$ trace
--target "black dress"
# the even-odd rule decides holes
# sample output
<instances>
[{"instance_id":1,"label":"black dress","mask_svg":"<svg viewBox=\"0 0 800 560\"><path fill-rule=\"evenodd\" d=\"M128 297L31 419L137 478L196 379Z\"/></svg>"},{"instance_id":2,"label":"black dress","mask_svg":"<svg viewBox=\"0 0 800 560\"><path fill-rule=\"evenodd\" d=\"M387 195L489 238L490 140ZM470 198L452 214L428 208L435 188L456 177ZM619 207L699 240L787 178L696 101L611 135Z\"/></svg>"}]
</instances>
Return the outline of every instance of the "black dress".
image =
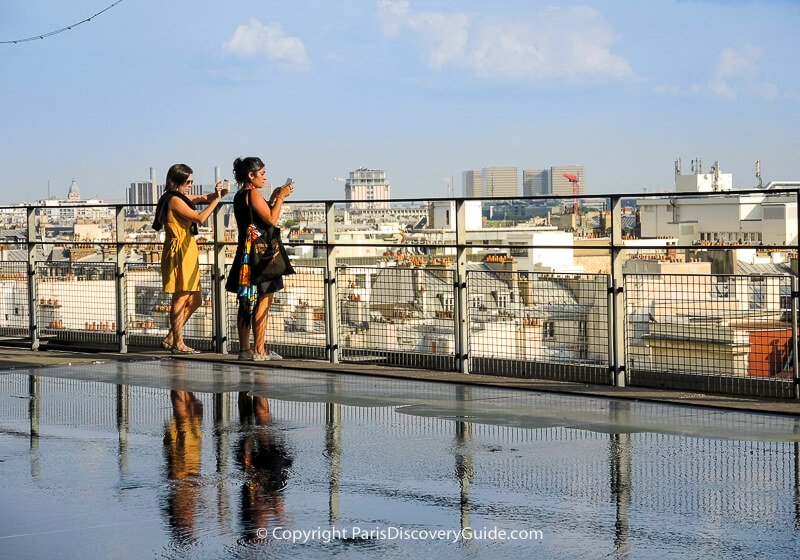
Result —
<instances>
[{"instance_id":1,"label":"black dress","mask_svg":"<svg viewBox=\"0 0 800 560\"><path fill-rule=\"evenodd\" d=\"M238 232L237 248L235 256L227 277L225 287L226 291L233 293L238 293L239 276L246 239L248 226L251 222L251 214L249 206L247 193L252 192L248 189L241 189L236 194L233 201L234 215L236 220ZM258 287L258 294L263 295L272 293L282 290L284 285L282 276L275 279L260 283ZM257 212L252 212L252 221L258 228L264 231L273 226L261 218Z\"/></svg>"}]
</instances>

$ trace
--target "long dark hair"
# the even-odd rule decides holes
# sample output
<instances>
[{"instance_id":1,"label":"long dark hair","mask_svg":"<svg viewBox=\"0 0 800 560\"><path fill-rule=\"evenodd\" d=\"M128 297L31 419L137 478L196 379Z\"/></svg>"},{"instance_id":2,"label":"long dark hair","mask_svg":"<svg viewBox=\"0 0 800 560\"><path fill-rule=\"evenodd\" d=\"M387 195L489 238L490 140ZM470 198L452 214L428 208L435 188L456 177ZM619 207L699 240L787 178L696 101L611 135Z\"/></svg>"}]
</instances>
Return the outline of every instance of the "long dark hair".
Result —
<instances>
[{"instance_id":1,"label":"long dark hair","mask_svg":"<svg viewBox=\"0 0 800 560\"><path fill-rule=\"evenodd\" d=\"M182 164L174 164L168 170L166 178L165 191L175 191L186 182L189 176L193 174L193 170L188 165Z\"/></svg>"},{"instance_id":2,"label":"long dark hair","mask_svg":"<svg viewBox=\"0 0 800 560\"><path fill-rule=\"evenodd\" d=\"M237 158L233 164L233 172L236 182L240 185L245 185L250 181L249 173L256 173L266 166L261 159L257 157L247 157L245 158Z\"/></svg>"}]
</instances>

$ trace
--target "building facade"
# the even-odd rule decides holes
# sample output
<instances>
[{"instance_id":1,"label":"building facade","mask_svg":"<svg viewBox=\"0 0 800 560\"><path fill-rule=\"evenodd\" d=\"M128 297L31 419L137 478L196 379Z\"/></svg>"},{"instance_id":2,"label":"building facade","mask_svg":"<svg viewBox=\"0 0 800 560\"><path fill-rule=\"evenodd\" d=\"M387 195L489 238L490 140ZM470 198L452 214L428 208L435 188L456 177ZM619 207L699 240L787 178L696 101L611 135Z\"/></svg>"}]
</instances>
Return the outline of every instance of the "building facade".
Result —
<instances>
[{"instance_id":1,"label":"building facade","mask_svg":"<svg viewBox=\"0 0 800 560\"><path fill-rule=\"evenodd\" d=\"M482 170L484 190L485 196L489 198L502 197L509 197L513 198L519 196L519 180L518 169L515 167L487 167Z\"/></svg>"},{"instance_id":2,"label":"building facade","mask_svg":"<svg viewBox=\"0 0 800 560\"><path fill-rule=\"evenodd\" d=\"M150 213L154 212L156 204L164 189L164 185L158 185L155 173L155 168L150 167L150 180L131 183L127 193L126 201L128 205L127 212L130 215L138 213Z\"/></svg>"},{"instance_id":3,"label":"building facade","mask_svg":"<svg viewBox=\"0 0 800 560\"><path fill-rule=\"evenodd\" d=\"M768 189L761 193L738 193L732 189L732 175L719 172L719 163L715 163L712 173L681 174L677 168L675 178L676 192L719 192L726 193L716 197L662 197L637 200L640 217L642 238L670 237L677 239L680 244L723 244L742 243L787 246L796 245L798 237L797 200L790 194L772 194Z\"/></svg>"},{"instance_id":4,"label":"building facade","mask_svg":"<svg viewBox=\"0 0 800 560\"><path fill-rule=\"evenodd\" d=\"M523 170L523 195L527 196L546 195L550 193L550 170L546 169L541 169L537 170Z\"/></svg>"},{"instance_id":5,"label":"building facade","mask_svg":"<svg viewBox=\"0 0 800 560\"><path fill-rule=\"evenodd\" d=\"M462 173L462 181L465 197L486 198L502 198L507 197L511 198L519 196L519 176L517 167L486 167L479 170L467 170Z\"/></svg>"},{"instance_id":6,"label":"building facade","mask_svg":"<svg viewBox=\"0 0 800 560\"><path fill-rule=\"evenodd\" d=\"M568 178L563 175L567 174L576 176L578 180L578 195L584 196L585 192L585 173L583 165L572 165L568 166L552 166L550 169L550 192L547 194L552 194L556 196L568 196L573 194L573 184Z\"/></svg>"},{"instance_id":7,"label":"building facade","mask_svg":"<svg viewBox=\"0 0 800 560\"><path fill-rule=\"evenodd\" d=\"M479 170L470 170L462 172L462 179L463 193L465 197L475 198L479 198L483 197L483 181L482 172Z\"/></svg>"},{"instance_id":8,"label":"building facade","mask_svg":"<svg viewBox=\"0 0 800 560\"><path fill-rule=\"evenodd\" d=\"M360 209L375 208L389 208L390 186L383 170L376 170L364 168L360 168L354 171L350 172L345 184L345 200L358 202L348 202L347 207Z\"/></svg>"}]
</instances>

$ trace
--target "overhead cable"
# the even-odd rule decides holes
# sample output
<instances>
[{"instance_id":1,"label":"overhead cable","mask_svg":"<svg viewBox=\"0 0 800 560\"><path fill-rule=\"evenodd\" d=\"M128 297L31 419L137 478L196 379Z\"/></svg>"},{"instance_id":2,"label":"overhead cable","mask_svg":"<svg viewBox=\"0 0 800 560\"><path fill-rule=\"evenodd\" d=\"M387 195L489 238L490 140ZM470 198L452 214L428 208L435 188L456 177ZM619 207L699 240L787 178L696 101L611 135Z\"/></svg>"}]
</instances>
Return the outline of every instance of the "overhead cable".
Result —
<instances>
[{"instance_id":1,"label":"overhead cable","mask_svg":"<svg viewBox=\"0 0 800 560\"><path fill-rule=\"evenodd\" d=\"M4 40L0 41L0 44L15 44L48 38L52 36L72 29L82 24L89 22L96 17L121 3L124 0L118 0L101 11L100 11L85 19L71 25L52 31L42 34L20 39L12 40Z\"/></svg>"}]
</instances>

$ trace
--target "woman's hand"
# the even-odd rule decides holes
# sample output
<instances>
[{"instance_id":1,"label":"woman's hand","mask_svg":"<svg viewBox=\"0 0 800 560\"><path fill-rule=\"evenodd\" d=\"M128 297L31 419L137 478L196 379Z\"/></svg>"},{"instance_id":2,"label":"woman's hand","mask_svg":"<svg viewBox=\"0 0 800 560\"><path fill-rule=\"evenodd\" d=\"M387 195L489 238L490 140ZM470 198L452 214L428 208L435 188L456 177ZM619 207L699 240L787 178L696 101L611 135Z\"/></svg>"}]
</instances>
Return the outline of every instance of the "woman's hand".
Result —
<instances>
[{"instance_id":1,"label":"woman's hand","mask_svg":"<svg viewBox=\"0 0 800 560\"><path fill-rule=\"evenodd\" d=\"M281 186L279 190L280 190L279 195L281 198L285 198L293 193L295 183L291 181L291 183Z\"/></svg>"},{"instance_id":2,"label":"woman's hand","mask_svg":"<svg viewBox=\"0 0 800 560\"><path fill-rule=\"evenodd\" d=\"M271 203L279 199L283 200L293 192L294 186L294 182L275 188L270 198Z\"/></svg>"},{"instance_id":3,"label":"woman's hand","mask_svg":"<svg viewBox=\"0 0 800 560\"><path fill-rule=\"evenodd\" d=\"M229 179L224 181L220 181L216 184L215 189L217 198L220 199L224 197L228 193L230 189L229 184L230 186Z\"/></svg>"}]
</instances>

